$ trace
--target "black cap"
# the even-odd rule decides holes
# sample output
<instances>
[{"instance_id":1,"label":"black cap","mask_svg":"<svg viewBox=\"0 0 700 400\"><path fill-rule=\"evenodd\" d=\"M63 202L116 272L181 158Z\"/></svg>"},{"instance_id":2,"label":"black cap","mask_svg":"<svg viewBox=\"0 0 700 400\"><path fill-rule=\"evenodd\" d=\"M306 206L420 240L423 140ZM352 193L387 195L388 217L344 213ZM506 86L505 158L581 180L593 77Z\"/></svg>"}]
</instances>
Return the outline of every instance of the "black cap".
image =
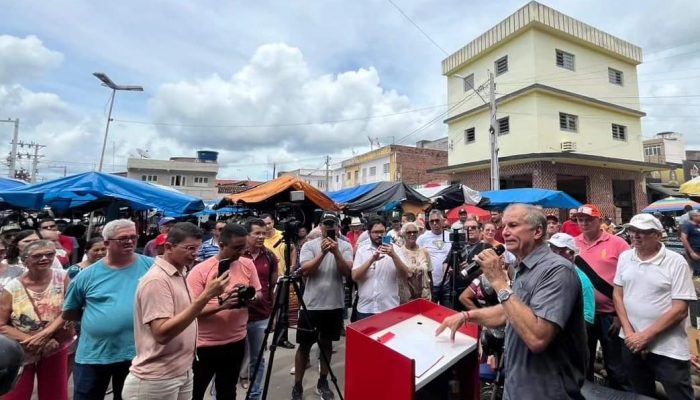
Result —
<instances>
[{"instance_id":1,"label":"black cap","mask_svg":"<svg viewBox=\"0 0 700 400\"><path fill-rule=\"evenodd\" d=\"M338 224L339 220L338 216L334 213L329 211L325 211L321 217L320 220L321 223L330 222L332 221L333 223Z\"/></svg>"}]
</instances>

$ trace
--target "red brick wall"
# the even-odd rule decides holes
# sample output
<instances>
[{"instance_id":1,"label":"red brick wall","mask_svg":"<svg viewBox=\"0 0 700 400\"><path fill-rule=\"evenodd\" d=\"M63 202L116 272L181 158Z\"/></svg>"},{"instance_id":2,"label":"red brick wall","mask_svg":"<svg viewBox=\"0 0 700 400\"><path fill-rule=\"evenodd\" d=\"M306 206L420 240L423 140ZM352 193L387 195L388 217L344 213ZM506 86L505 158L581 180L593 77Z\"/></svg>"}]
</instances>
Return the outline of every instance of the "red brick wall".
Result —
<instances>
[{"instance_id":1,"label":"red brick wall","mask_svg":"<svg viewBox=\"0 0 700 400\"><path fill-rule=\"evenodd\" d=\"M409 185L413 185L426 183L430 181L445 181L450 179L449 174L427 173L426 171L433 168L444 167L448 166L447 155L447 151L421 148L417 148L401 146L397 147L395 153L396 161L401 173L401 181Z\"/></svg>"},{"instance_id":2,"label":"red brick wall","mask_svg":"<svg viewBox=\"0 0 700 400\"><path fill-rule=\"evenodd\" d=\"M648 204L643 173L639 172L618 170L559 163L553 164L549 162L531 162L516 165L502 166L500 172L502 177L518 175L532 175L533 187L549 189L557 189L556 178L557 174L586 177L586 185L587 201L599 206L602 213L608 216L614 216L614 209L612 185L612 180L634 180L635 213L639 212ZM476 190L483 191L490 190L490 171L486 169L467 173L452 175L451 180L458 180L462 183Z\"/></svg>"}]
</instances>

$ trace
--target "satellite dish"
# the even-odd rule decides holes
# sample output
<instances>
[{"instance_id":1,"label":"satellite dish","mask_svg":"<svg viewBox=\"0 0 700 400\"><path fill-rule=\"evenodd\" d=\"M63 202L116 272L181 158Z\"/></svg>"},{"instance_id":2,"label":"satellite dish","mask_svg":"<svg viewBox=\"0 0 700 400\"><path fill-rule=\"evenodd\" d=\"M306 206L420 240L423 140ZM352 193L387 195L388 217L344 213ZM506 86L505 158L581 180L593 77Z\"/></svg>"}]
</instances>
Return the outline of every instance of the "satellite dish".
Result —
<instances>
[{"instance_id":1,"label":"satellite dish","mask_svg":"<svg viewBox=\"0 0 700 400\"><path fill-rule=\"evenodd\" d=\"M140 158L145 159L151 158L150 157L148 150L144 150L139 148L136 148L136 151Z\"/></svg>"}]
</instances>

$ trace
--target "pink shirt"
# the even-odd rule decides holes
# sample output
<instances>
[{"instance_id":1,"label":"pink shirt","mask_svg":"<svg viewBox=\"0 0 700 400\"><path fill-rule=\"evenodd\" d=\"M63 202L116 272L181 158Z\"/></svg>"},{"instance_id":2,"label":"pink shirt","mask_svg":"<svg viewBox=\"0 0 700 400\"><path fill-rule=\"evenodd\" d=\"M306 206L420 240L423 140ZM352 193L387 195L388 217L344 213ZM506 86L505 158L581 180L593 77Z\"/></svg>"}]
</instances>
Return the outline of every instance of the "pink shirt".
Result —
<instances>
[{"instance_id":1,"label":"pink shirt","mask_svg":"<svg viewBox=\"0 0 700 400\"><path fill-rule=\"evenodd\" d=\"M136 349L136 356L132 361L130 372L135 376L141 379L148 380L169 379L181 376L191 369L196 349L197 327L197 322L193 321L185 330L164 345L157 343L150 327L151 322L158 319L168 319L185 310L192 302L193 297L188 288L184 277L176 268L161 257L157 257L154 264L141 280L137 289L134 307L134 337Z\"/></svg>"},{"instance_id":2,"label":"pink shirt","mask_svg":"<svg viewBox=\"0 0 700 400\"><path fill-rule=\"evenodd\" d=\"M602 231L600 236L595 242L591 243L586 242L582 234L575 237L576 244L579 249L579 254L592 268L598 275L612 285L617 269L618 259L621 253L629 249L629 246L626 241L619 237ZM609 298L596 290L595 293L596 307L596 314L615 312L613 301Z\"/></svg>"},{"instance_id":3,"label":"pink shirt","mask_svg":"<svg viewBox=\"0 0 700 400\"><path fill-rule=\"evenodd\" d=\"M240 308L220 311L214 314L198 318L199 324L199 330L197 340L197 347L205 347L221 345L243 340L246 336L248 317L248 308ZM250 259L240 258L231 264L229 272L230 282L226 291L229 292L237 283L254 287L260 298L261 286L255 266ZM187 276L187 282L193 295L198 296L203 292L207 282L218 273L219 256L214 256L195 266ZM208 305L218 305L218 299L214 298L209 301Z\"/></svg>"}]
</instances>

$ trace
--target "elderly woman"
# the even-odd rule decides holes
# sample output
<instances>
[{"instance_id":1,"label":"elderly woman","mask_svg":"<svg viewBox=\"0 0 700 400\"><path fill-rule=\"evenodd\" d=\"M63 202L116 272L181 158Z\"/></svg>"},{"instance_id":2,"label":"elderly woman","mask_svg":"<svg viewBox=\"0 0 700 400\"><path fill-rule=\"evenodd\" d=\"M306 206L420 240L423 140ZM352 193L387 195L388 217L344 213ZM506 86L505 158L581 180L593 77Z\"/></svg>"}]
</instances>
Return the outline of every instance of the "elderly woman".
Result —
<instances>
[{"instance_id":1,"label":"elderly woman","mask_svg":"<svg viewBox=\"0 0 700 400\"><path fill-rule=\"evenodd\" d=\"M500 244L502 244L495 239L496 231L497 233L497 228L495 224L491 222L488 222L483 225L482 234L482 242L486 243L494 247Z\"/></svg>"},{"instance_id":2,"label":"elderly woman","mask_svg":"<svg viewBox=\"0 0 700 400\"><path fill-rule=\"evenodd\" d=\"M21 260L27 270L21 276L10 281L0 293L0 333L19 342L25 350L24 370L15 388L5 396L3 400L30 400L34 389L35 376L38 380L38 392L39 400L67 400L67 348L73 339L72 329L66 328L61 315L65 292L69 282L65 271L51 268L57 249L51 241L39 240L26 245L21 254Z\"/></svg>"},{"instance_id":3,"label":"elderly woman","mask_svg":"<svg viewBox=\"0 0 700 400\"><path fill-rule=\"evenodd\" d=\"M399 279L399 298L401 304L419 298L431 299L432 277L432 268L429 254L426 249L418 247L417 242L419 231L418 225L414 222L408 222L403 225L401 232L405 242L401 249L404 255L404 259L411 273L403 279Z\"/></svg>"}]
</instances>

